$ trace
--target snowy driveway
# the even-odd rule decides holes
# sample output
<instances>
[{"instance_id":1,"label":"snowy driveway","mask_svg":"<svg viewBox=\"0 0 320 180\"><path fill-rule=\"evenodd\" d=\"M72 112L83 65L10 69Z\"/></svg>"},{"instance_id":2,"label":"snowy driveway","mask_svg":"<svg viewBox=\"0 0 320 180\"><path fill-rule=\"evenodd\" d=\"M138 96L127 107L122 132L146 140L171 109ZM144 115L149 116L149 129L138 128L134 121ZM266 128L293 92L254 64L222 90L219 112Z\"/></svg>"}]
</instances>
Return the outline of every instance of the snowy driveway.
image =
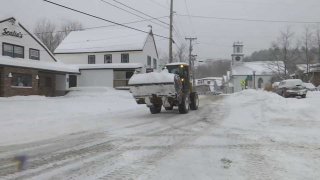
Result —
<instances>
[{"instance_id":1,"label":"snowy driveway","mask_svg":"<svg viewBox=\"0 0 320 180\"><path fill-rule=\"evenodd\" d=\"M181 116L177 111L151 115L145 107L137 106L129 112L104 115L99 115L99 127L95 127L88 130L45 140L41 140L23 144L0 146L0 177L6 179L146 179L175 179L277 179L320 179L320 126L319 113L317 109L320 101L320 94L311 94L312 98L302 99L286 99L271 93L251 91L241 93L229 96L202 96L200 109ZM15 155L26 155L28 159L24 171L16 172L16 163L11 160Z\"/></svg>"}]
</instances>

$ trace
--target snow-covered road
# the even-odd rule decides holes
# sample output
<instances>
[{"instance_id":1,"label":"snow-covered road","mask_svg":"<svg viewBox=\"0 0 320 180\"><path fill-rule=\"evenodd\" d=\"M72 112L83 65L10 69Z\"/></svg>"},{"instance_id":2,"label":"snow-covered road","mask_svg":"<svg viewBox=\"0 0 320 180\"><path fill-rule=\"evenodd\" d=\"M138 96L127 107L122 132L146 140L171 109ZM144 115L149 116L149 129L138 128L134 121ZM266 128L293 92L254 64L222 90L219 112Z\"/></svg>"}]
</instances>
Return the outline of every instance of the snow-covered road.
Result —
<instances>
[{"instance_id":1,"label":"snow-covered road","mask_svg":"<svg viewBox=\"0 0 320 180\"><path fill-rule=\"evenodd\" d=\"M178 152L183 149L190 150L200 150L206 146L192 144L199 138L210 134L212 130L220 124L226 113L226 109L221 103L222 97L211 97L203 98L200 110L191 112L185 115L179 115L177 111L171 112L166 112L156 115L151 115L144 108L124 115L111 117L104 117L114 122L111 128L107 126L87 132L74 134L53 139L19 145L15 145L2 147L0 156L1 160L0 172L0 176L10 179L25 179L29 178L34 179L68 179L72 178L77 179L94 179L98 178L107 179L133 179L142 178L149 179L152 177L161 179L162 175L147 177L158 169L159 163L165 159L178 158L189 158L187 157L181 157ZM14 173L16 169L15 164L11 158L18 154L25 154L28 158L25 171ZM171 172L180 172L178 168Z\"/></svg>"},{"instance_id":2,"label":"snow-covered road","mask_svg":"<svg viewBox=\"0 0 320 180\"><path fill-rule=\"evenodd\" d=\"M100 122L98 125L82 131L75 131L71 134L43 139L39 138L35 141L0 146L0 179L126 179L140 179L144 180L155 179L179 179L183 180L194 179L319 179L320 175L320 113L317 109L320 98L320 93L310 94L307 99L286 99L271 93L255 91L247 91L229 96L205 96L201 97L200 109L181 116L176 110L155 115L151 115L144 106L132 106L129 112L102 114L93 117L92 122ZM18 155L25 155L27 159L25 170L17 172L16 163L12 158ZM82 118L81 122L87 122Z\"/></svg>"}]
</instances>

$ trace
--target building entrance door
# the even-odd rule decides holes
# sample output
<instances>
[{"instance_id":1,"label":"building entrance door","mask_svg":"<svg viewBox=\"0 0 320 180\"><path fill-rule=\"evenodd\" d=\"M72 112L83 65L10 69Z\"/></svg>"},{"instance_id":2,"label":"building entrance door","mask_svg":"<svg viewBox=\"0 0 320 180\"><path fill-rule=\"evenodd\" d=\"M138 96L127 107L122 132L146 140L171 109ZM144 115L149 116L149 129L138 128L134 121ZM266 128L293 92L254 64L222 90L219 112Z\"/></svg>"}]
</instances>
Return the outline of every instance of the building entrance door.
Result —
<instances>
[{"instance_id":1,"label":"building entrance door","mask_svg":"<svg viewBox=\"0 0 320 180\"><path fill-rule=\"evenodd\" d=\"M69 75L69 88L76 87L77 87L77 76L75 75Z\"/></svg>"}]
</instances>

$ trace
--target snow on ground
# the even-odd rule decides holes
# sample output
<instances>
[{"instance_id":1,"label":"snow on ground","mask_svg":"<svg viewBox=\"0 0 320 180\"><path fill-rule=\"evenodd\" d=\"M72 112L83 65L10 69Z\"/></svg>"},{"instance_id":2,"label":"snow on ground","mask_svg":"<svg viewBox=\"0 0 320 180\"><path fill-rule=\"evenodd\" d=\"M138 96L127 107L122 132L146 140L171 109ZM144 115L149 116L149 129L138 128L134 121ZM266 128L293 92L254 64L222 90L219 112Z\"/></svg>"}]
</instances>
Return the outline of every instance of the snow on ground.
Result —
<instances>
[{"instance_id":1,"label":"snow on ground","mask_svg":"<svg viewBox=\"0 0 320 180\"><path fill-rule=\"evenodd\" d=\"M286 99L273 93L262 91L247 90L233 95L227 96L221 105L226 112L212 110L214 127L208 127L207 131L193 141L189 143L182 148L160 161L154 171L148 175L143 175L141 179L235 179L319 179L320 175L320 112L318 108L320 104L320 92L309 93L307 99L298 99L294 98ZM221 118L220 113L224 113L223 119L219 120ZM210 118L206 120L210 123ZM216 115L218 119L214 118Z\"/></svg>"},{"instance_id":2,"label":"snow on ground","mask_svg":"<svg viewBox=\"0 0 320 180\"><path fill-rule=\"evenodd\" d=\"M14 172L9 162L10 156L3 160L8 163L0 167L0 173L9 179L148 179L171 179L274 179L320 179L320 112L318 108L320 104L320 92L309 92L306 99L283 98L271 92L248 90L228 96L202 96L199 110L182 115L174 111L151 115L145 106L137 106L128 92L108 89L103 90L92 89L84 91L76 91L64 97L57 98L33 97L0 98L0 109L6 120L0 119L0 137L7 137L0 140L2 144L17 142L29 141L61 135L65 135L58 141L52 141L36 142L37 147L30 147L26 145L4 147L0 157L5 157L23 148L24 153L30 156L29 164L31 168L21 172ZM82 133L69 136L64 134L92 129L88 134ZM16 115L9 112L21 112ZM129 115L123 112L130 110ZM39 138L37 133L44 137ZM8 113L8 107L12 108Z\"/></svg>"},{"instance_id":3,"label":"snow on ground","mask_svg":"<svg viewBox=\"0 0 320 180\"><path fill-rule=\"evenodd\" d=\"M228 139L223 143L239 144L244 147L242 151L238 151L236 155L228 155L235 158L235 165L241 169L247 167L245 178L251 177L253 179L281 179L316 179L320 177L320 151L320 112L318 108L320 104L320 92L309 92L306 99L302 99L290 98L286 99L270 92L261 91L247 90L233 95L227 98L226 103L231 109L230 114L222 124L221 133L233 138Z\"/></svg>"},{"instance_id":4,"label":"snow on ground","mask_svg":"<svg viewBox=\"0 0 320 180\"><path fill-rule=\"evenodd\" d=\"M91 129L98 128L105 120L97 118L103 115L108 115L109 117L120 113L124 113L139 108L132 96L128 91L118 91L111 88L78 88L80 89L75 89L67 95L63 97L24 96L11 97L7 98L0 98L0 112L1 116L0 123L0 137L6 137L0 139L0 145L16 144L23 143L51 138L61 135L75 133Z\"/></svg>"}]
</instances>

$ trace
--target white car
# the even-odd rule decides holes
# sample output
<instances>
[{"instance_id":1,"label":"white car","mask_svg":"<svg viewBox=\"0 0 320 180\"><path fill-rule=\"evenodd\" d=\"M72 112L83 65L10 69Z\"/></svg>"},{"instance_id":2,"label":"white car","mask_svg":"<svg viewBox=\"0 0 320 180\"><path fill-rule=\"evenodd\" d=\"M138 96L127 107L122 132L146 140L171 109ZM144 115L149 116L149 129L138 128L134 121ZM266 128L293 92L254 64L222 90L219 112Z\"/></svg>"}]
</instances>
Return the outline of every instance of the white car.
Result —
<instances>
[{"instance_id":1,"label":"white car","mask_svg":"<svg viewBox=\"0 0 320 180\"><path fill-rule=\"evenodd\" d=\"M306 98L307 91L308 91L304 85L303 87L303 83L302 80L298 79L288 79L280 82L278 89L277 88L276 93L286 98L289 97L294 97L299 96L303 98Z\"/></svg>"}]
</instances>

